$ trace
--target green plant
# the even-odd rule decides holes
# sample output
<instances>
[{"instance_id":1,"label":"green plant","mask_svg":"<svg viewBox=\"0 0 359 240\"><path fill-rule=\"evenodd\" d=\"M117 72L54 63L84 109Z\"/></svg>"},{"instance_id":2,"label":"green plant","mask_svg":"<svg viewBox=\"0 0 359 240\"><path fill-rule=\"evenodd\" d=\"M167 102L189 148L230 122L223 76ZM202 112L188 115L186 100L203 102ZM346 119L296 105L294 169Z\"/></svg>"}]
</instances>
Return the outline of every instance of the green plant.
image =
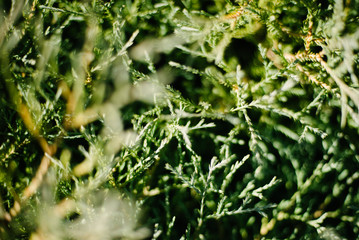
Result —
<instances>
[{"instance_id":1,"label":"green plant","mask_svg":"<svg viewBox=\"0 0 359 240\"><path fill-rule=\"evenodd\" d=\"M0 230L1 239L225 239L278 239L317 238L324 239L355 238L359 232L357 213L359 201L356 186L358 179L358 110L359 105L358 80L358 1L255 0L247 1L164 1L157 3L149 0L127 1L54 1L49 0L15 1L2 4L0 37L1 95L0 123L2 136L0 174L1 183Z\"/></svg>"}]
</instances>

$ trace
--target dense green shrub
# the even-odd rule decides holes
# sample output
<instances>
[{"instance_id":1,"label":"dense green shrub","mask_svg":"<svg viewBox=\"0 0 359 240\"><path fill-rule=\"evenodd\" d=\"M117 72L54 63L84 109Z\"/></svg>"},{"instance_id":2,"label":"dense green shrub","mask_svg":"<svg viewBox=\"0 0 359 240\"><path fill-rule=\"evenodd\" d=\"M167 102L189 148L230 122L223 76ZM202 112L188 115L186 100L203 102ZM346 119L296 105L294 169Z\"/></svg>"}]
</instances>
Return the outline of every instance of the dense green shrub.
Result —
<instances>
[{"instance_id":1,"label":"dense green shrub","mask_svg":"<svg viewBox=\"0 0 359 240\"><path fill-rule=\"evenodd\" d=\"M121 1L14 0L0 2L0 138L0 239L345 239L356 239L359 233L359 196L357 186L359 179L358 109L359 105L358 79L359 75L359 0L275 0L153 1L147 0Z\"/></svg>"}]
</instances>

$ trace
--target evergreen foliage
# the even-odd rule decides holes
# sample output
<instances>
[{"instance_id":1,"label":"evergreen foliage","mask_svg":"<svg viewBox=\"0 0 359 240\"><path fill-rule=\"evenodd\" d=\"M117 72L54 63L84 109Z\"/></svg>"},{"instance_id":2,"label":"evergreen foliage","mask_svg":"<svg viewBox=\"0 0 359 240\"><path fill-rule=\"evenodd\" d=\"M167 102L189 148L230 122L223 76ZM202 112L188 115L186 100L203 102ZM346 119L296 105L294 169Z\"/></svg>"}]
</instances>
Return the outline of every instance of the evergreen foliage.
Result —
<instances>
[{"instance_id":1,"label":"evergreen foliage","mask_svg":"<svg viewBox=\"0 0 359 240\"><path fill-rule=\"evenodd\" d=\"M103 0L70 1L37 0L0 1L0 239L319 239L356 239L359 233L359 197L357 185L359 181L359 84L359 0L164 0L160 1L142 0L127 1Z\"/></svg>"}]
</instances>

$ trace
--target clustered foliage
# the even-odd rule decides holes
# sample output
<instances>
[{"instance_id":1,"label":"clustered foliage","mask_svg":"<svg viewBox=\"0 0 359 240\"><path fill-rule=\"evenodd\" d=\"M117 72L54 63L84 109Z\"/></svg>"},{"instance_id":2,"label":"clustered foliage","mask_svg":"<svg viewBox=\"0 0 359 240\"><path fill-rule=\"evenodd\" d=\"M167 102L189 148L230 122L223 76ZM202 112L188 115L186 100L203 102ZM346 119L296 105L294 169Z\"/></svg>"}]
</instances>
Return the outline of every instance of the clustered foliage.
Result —
<instances>
[{"instance_id":1,"label":"clustered foliage","mask_svg":"<svg viewBox=\"0 0 359 240\"><path fill-rule=\"evenodd\" d=\"M0 2L0 202L0 239L300 239L355 239L359 233L359 197L357 185L359 181L359 144L358 139L359 109L359 0L175 0L95 1L13 0Z\"/></svg>"}]
</instances>

